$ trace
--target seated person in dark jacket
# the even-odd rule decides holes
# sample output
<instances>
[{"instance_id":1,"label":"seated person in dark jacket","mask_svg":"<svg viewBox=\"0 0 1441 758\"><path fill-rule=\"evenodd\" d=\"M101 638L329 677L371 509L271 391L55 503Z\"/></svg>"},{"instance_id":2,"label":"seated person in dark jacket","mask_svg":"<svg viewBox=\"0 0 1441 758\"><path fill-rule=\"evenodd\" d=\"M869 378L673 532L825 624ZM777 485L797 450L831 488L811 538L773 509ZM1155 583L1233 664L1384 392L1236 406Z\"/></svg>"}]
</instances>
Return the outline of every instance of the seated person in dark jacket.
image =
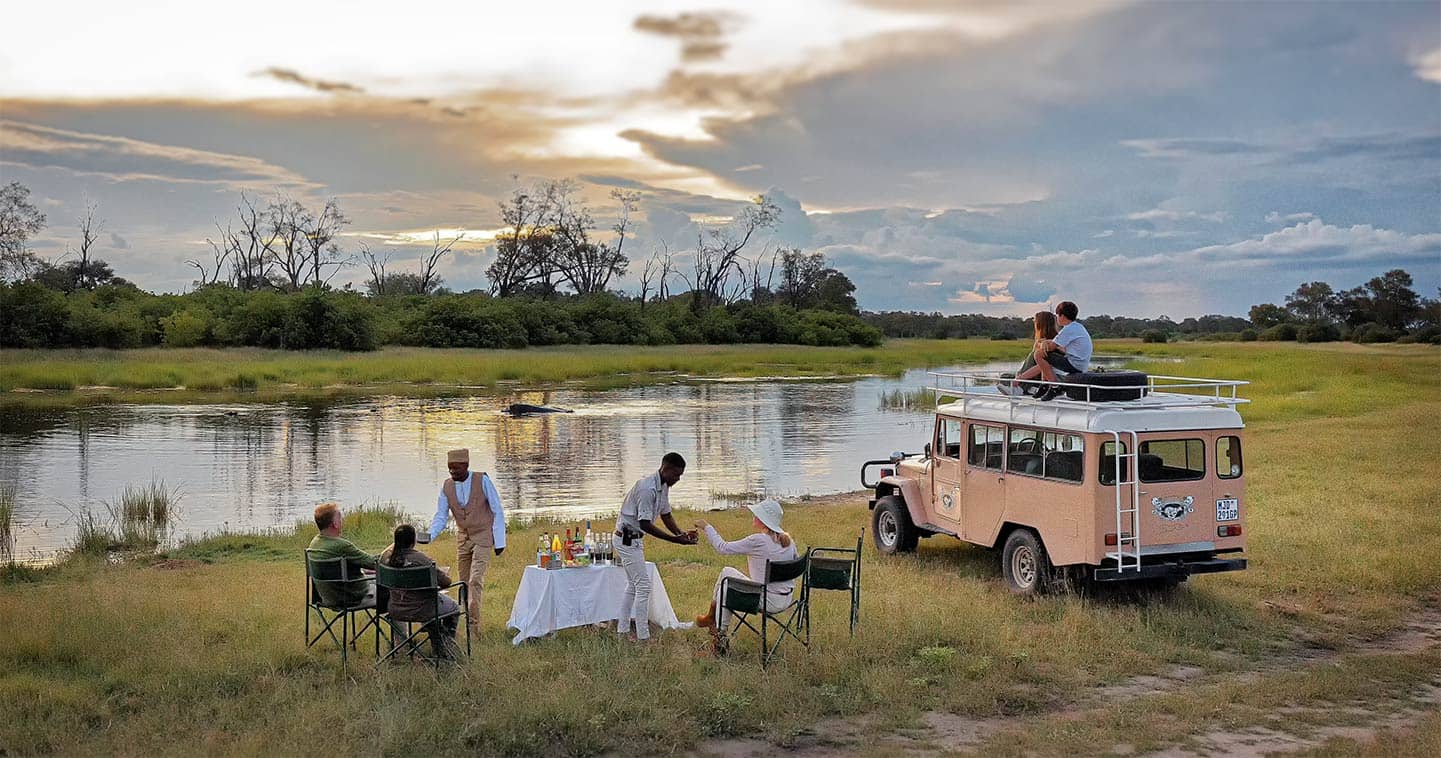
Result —
<instances>
[{"instance_id":1,"label":"seated person in dark jacket","mask_svg":"<svg viewBox=\"0 0 1441 758\"><path fill-rule=\"evenodd\" d=\"M425 622L424 629L429 635L434 653L437 657L447 657L456 635L459 607L456 601L446 594L435 590L403 590L393 589L389 591L388 614L395 621ZM415 549L416 531L410 523L397 526L393 534L393 544L380 554L380 562L386 566L397 568L432 567L439 587L446 587L452 583L451 579L435 565L433 559Z\"/></svg>"},{"instance_id":2,"label":"seated person in dark jacket","mask_svg":"<svg viewBox=\"0 0 1441 758\"><path fill-rule=\"evenodd\" d=\"M345 558L350 562L349 577L360 577L344 583L316 582L316 588L321 600L328 606L338 608L353 607L375 600L375 585L373 580L359 575L359 568L375 569L376 557L366 553L349 541L340 537L343 518L338 504L331 502L318 505L314 511L314 519L319 531L308 546L308 557L320 559Z\"/></svg>"}]
</instances>

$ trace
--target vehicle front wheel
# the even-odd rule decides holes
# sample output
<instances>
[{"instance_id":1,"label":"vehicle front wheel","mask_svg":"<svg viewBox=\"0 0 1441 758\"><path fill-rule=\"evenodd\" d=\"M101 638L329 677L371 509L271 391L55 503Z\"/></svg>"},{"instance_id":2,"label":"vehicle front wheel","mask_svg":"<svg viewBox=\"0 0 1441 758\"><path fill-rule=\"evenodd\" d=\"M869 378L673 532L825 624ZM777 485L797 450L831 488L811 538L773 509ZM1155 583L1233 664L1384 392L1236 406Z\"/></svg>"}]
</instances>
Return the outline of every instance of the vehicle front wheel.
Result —
<instances>
[{"instance_id":1,"label":"vehicle front wheel","mask_svg":"<svg viewBox=\"0 0 1441 758\"><path fill-rule=\"evenodd\" d=\"M1051 575L1050 562L1042 544L1034 532L1021 528L1012 532L1007 539L1002 550L1002 572L1011 593L1021 595L1036 595L1045 591Z\"/></svg>"},{"instance_id":2,"label":"vehicle front wheel","mask_svg":"<svg viewBox=\"0 0 1441 758\"><path fill-rule=\"evenodd\" d=\"M879 499L874 507L872 529L875 545L879 552L888 555L904 552L914 552L918 542L918 531L912 521L903 499L899 496L891 495Z\"/></svg>"}]
</instances>

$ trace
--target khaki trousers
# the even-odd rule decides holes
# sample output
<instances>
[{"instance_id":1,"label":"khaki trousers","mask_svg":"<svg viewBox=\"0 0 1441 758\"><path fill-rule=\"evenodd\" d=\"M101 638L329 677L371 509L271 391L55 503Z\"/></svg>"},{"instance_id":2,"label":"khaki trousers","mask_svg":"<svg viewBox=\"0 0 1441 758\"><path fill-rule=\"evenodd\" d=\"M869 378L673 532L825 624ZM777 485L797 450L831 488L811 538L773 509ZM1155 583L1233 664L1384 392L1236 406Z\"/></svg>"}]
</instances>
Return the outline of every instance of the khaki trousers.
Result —
<instances>
[{"instance_id":1,"label":"khaki trousers","mask_svg":"<svg viewBox=\"0 0 1441 758\"><path fill-rule=\"evenodd\" d=\"M457 535L458 558L457 556L458 574L454 580L466 582L469 600L468 606L469 622L473 632L479 632L481 617L481 604L485 573L492 558L494 550L489 534L483 542L463 533Z\"/></svg>"}]
</instances>

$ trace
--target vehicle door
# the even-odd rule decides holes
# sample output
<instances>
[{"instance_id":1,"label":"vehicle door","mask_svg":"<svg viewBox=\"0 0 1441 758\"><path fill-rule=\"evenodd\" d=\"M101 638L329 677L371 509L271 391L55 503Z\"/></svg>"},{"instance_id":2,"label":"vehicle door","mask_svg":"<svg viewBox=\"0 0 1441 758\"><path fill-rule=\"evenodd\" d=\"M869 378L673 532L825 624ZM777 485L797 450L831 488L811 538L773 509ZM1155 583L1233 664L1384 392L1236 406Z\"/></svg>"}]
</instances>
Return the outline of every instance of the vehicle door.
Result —
<instances>
[{"instance_id":1,"label":"vehicle door","mask_svg":"<svg viewBox=\"0 0 1441 758\"><path fill-rule=\"evenodd\" d=\"M1215 540L1215 481L1208 473L1208 440L1197 432L1174 432L1147 436L1141 439L1138 459L1142 552L1186 552L1211 550Z\"/></svg>"},{"instance_id":2,"label":"vehicle door","mask_svg":"<svg viewBox=\"0 0 1441 758\"><path fill-rule=\"evenodd\" d=\"M1005 507L1006 488L1005 465L1005 429L1003 425L978 422L967 422L966 445L966 457L961 487L963 539L977 544L990 545L994 542Z\"/></svg>"},{"instance_id":3,"label":"vehicle door","mask_svg":"<svg viewBox=\"0 0 1441 758\"><path fill-rule=\"evenodd\" d=\"M951 529L959 535L961 524L961 494L964 466L962 458L964 445L962 422L958 419L939 416L937 420L933 454L932 507L938 525Z\"/></svg>"}]
</instances>

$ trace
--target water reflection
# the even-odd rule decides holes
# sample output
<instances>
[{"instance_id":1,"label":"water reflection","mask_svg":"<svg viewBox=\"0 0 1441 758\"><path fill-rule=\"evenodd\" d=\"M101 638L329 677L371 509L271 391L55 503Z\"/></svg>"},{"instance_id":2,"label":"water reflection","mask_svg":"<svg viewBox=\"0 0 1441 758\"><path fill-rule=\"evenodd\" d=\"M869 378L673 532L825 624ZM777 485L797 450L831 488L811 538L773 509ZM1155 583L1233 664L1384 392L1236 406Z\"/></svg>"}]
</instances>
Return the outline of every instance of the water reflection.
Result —
<instances>
[{"instance_id":1,"label":"water reflection","mask_svg":"<svg viewBox=\"0 0 1441 758\"><path fill-rule=\"evenodd\" d=\"M561 389L545 392L505 392L465 398L374 398L356 401L233 405L111 405L59 410L0 408L0 481L15 482L19 492L18 556L41 559L62 548L72 535L71 510L101 508L127 485L162 479L182 492L177 530L180 535L289 525L307 518L315 503L332 498L346 505L391 502L420 519L433 513L438 485L445 475L445 450L469 446L474 470L490 471L510 512L575 517L613 514L629 484L655 468L665 451L679 450L691 464L672 498L678 506L709 507L764 493L783 495L832 493L857 489L859 463L897 449L919 449L930 423L925 411L882 409L882 394L923 384L923 370L902 377L810 382L705 382L600 390ZM511 418L499 412L512 401L572 408L574 413Z\"/></svg>"}]
</instances>

